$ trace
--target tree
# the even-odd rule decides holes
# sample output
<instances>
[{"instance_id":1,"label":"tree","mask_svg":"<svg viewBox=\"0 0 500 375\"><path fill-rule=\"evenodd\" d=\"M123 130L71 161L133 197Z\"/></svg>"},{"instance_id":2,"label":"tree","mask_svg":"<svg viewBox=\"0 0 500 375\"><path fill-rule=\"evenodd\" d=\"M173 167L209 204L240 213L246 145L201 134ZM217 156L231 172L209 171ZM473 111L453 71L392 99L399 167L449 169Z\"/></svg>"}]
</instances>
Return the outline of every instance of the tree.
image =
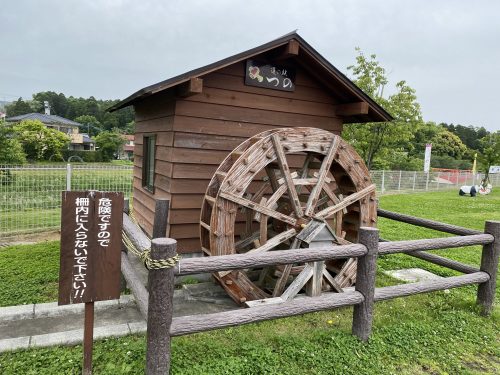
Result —
<instances>
[{"instance_id":1,"label":"tree","mask_svg":"<svg viewBox=\"0 0 500 375\"><path fill-rule=\"evenodd\" d=\"M85 126L81 129L82 133L86 131L89 135L90 136L94 136L98 134L102 129L102 127L101 123L97 120L95 116L89 115L81 115L73 120Z\"/></svg>"},{"instance_id":2,"label":"tree","mask_svg":"<svg viewBox=\"0 0 500 375\"><path fill-rule=\"evenodd\" d=\"M103 160L108 161L112 160L120 151L126 141L124 137L120 133L112 131L103 131L95 137L96 144L102 154Z\"/></svg>"},{"instance_id":3,"label":"tree","mask_svg":"<svg viewBox=\"0 0 500 375\"><path fill-rule=\"evenodd\" d=\"M20 97L18 100L6 106L6 111L7 117L12 117L21 115L33 112L33 111L29 103L25 101Z\"/></svg>"},{"instance_id":4,"label":"tree","mask_svg":"<svg viewBox=\"0 0 500 375\"><path fill-rule=\"evenodd\" d=\"M376 59L376 55L371 55L368 59L357 47L358 55L356 59L356 64L348 67L353 73L355 82L362 90L373 98L376 102L387 110L395 118L392 122L349 124L344 128L344 136L357 150L363 158L368 168L372 167L376 159L384 149L389 149L408 152L412 151L411 142L415 130L422 122L420 106L416 100L415 90L408 86L405 81L396 82L395 93L384 99L383 92L388 82L385 70Z\"/></svg>"},{"instance_id":5,"label":"tree","mask_svg":"<svg viewBox=\"0 0 500 375\"><path fill-rule=\"evenodd\" d=\"M498 131L488 135L480 140L481 145L483 150L479 155L479 161L481 165L485 172L485 176L484 181L488 183L489 181L489 170L491 166L500 164L500 132Z\"/></svg>"},{"instance_id":6,"label":"tree","mask_svg":"<svg viewBox=\"0 0 500 375\"><path fill-rule=\"evenodd\" d=\"M431 140L433 153L440 156L448 156L452 157L456 159L461 159L466 152L467 148L462 142L458 136L454 134L449 131L442 128Z\"/></svg>"},{"instance_id":7,"label":"tree","mask_svg":"<svg viewBox=\"0 0 500 375\"><path fill-rule=\"evenodd\" d=\"M21 144L14 136L12 126L8 125L4 122L0 120L0 164L22 164L26 162L26 157Z\"/></svg>"},{"instance_id":8,"label":"tree","mask_svg":"<svg viewBox=\"0 0 500 375\"><path fill-rule=\"evenodd\" d=\"M37 120L25 120L13 126L13 128L16 137L21 144L26 155L29 160L46 160L54 156L57 158L62 158L61 150L69 143L70 139L66 134L57 130L46 127L43 123Z\"/></svg>"}]
</instances>

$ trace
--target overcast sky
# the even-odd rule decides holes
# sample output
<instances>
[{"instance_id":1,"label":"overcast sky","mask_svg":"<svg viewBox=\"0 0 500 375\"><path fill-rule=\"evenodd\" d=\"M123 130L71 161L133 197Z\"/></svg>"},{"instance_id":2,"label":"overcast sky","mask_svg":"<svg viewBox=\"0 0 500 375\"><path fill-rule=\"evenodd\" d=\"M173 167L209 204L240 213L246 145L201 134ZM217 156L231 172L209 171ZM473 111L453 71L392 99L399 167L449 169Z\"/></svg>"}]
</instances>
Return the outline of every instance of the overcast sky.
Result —
<instances>
[{"instance_id":1,"label":"overcast sky","mask_svg":"<svg viewBox=\"0 0 500 375\"><path fill-rule=\"evenodd\" d=\"M405 79L416 90L425 120L486 127L490 130L500 130L496 109L500 95L500 1L404 1L398 0L360 1L323 1L197 0L73 0L0 0L0 100L13 100L20 96L29 99L34 92L50 90L68 95L106 99L123 98L140 88L264 43L296 29L299 34L339 69L348 75L347 66L353 63L356 55L354 48L358 46L367 54L375 54L389 74L390 84Z\"/></svg>"}]
</instances>

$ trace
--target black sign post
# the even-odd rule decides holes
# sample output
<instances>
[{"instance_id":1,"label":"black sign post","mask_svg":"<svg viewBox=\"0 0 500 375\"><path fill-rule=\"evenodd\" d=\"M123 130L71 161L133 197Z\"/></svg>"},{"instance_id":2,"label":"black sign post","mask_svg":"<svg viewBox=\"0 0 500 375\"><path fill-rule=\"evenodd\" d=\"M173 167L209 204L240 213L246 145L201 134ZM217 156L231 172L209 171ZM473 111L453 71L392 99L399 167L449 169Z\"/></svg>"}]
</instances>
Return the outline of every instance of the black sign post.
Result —
<instances>
[{"instance_id":1,"label":"black sign post","mask_svg":"<svg viewBox=\"0 0 500 375\"><path fill-rule=\"evenodd\" d=\"M267 88L284 91L295 91L295 69L279 65L273 65L259 62L252 60L247 60L246 64L245 83L247 85Z\"/></svg>"},{"instance_id":2,"label":"black sign post","mask_svg":"<svg viewBox=\"0 0 500 375\"><path fill-rule=\"evenodd\" d=\"M85 303L84 338L84 351L83 374L92 374L92 358L94 311L94 302L103 300L118 299L120 295L120 267L123 197L123 193L88 191L64 191L62 195L61 238L59 285L59 305L78 303Z\"/></svg>"}]
</instances>

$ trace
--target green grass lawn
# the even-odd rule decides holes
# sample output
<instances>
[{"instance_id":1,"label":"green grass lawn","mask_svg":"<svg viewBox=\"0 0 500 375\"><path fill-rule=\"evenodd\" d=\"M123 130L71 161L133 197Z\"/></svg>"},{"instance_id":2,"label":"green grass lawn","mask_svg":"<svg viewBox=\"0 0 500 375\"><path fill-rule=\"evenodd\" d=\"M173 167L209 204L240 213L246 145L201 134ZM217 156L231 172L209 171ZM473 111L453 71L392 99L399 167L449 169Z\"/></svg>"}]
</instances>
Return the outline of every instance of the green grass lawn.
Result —
<instances>
[{"instance_id":1,"label":"green grass lawn","mask_svg":"<svg viewBox=\"0 0 500 375\"><path fill-rule=\"evenodd\" d=\"M476 286L397 299L376 304L373 334L369 344L362 343L350 334L352 319L352 307L176 338L172 342L172 373L178 374L472 374L500 372L500 340L499 308L495 307L492 317L482 317L475 305ZM0 303L4 305L20 303L49 301L55 299L58 262L57 241L30 247L12 247L0 250ZM460 197L454 191L408 195L391 195L381 197L380 204L382 208L482 230L486 219L500 220L500 190L490 195L476 198ZM81 372L81 346L67 348L49 348L0 354L0 374L76 374ZM96 341L94 353L95 374L143 373L145 358L145 341L143 336L130 336L125 338ZM380 271L399 268L422 267L443 276L457 275L457 273L405 255L391 255L378 259L377 286L393 285L394 281ZM381 237L392 240L425 238L443 235L440 233L380 218ZM441 251L437 253L471 264L479 264L480 248L474 247ZM46 269L35 272L43 264ZM500 293L497 287L497 306ZM24 265L19 267L11 267L15 264Z\"/></svg>"}]
</instances>

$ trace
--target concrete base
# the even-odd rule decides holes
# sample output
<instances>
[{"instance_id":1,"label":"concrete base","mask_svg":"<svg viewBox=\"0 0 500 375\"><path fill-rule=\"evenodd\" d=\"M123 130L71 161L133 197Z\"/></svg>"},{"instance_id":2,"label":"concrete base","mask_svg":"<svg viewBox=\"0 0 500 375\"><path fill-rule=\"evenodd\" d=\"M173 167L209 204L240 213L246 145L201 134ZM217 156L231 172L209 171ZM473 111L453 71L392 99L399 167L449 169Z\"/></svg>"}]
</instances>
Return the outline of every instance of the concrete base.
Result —
<instances>
[{"instance_id":1,"label":"concrete base","mask_svg":"<svg viewBox=\"0 0 500 375\"><path fill-rule=\"evenodd\" d=\"M83 322L84 304L79 304L60 306L55 303L23 305L0 308L0 352L14 350L57 345L75 345L81 343L83 338ZM116 337L146 332L147 326L136 306L135 301L132 295L124 295L118 300L95 302L95 311L94 338L99 339L109 337ZM226 294L220 286L211 282L197 284L185 285L175 291L174 296L174 316L181 316L211 313L240 308Z\"/></svg>"}]
</instances>

